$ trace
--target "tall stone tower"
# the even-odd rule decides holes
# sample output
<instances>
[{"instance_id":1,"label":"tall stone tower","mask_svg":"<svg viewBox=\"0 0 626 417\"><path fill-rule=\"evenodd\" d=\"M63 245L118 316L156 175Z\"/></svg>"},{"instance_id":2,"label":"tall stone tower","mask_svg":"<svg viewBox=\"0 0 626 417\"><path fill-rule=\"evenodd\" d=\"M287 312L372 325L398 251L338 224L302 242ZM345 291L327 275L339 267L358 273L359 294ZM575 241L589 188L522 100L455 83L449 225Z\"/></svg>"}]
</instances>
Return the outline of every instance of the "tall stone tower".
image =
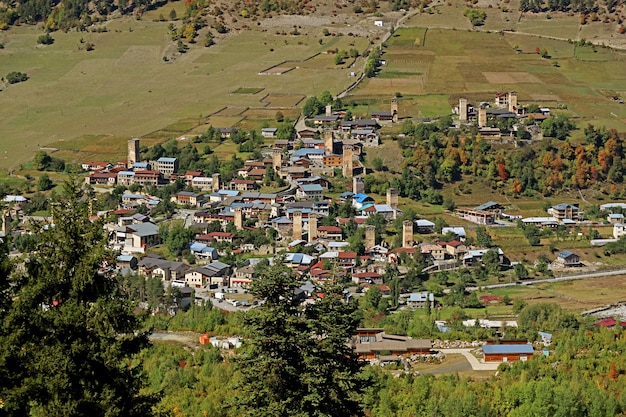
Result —
<instances>
[{"instance_id":1,"label":"tall stone tower","mask_svg":"<svg viewBox=\"0 0 626 417\"><path fill-rule=\"evenodd\" d=\"M282 150L280 149L273 149L272 152L272 160L273 166L276 172L280 172L282 165Z\"/></svg>"},{"instance_id":2,"label":"tall stone tower","mask_svg":"<svg viewBox=\"0 0 626 417\"><path fill-rule=\"evenodd\" d=\"M518 102L517 93L515 92L509 92L508 99L508 106L509 112L511 112L517 114L518 112Z\"/></svg>"},{"instance_id":3,"label":"tall stone tower","mask_svg":"<svg viewBox=\"0 0 626 417\"><path fill-rule=\"evenodd\" d=\"M135 162L139 162L141 160L140 155L140 140L137 138L133 138L128 141L127 167L130 168Z\"/></svg>"},{"instance_id":4,"label":"tall stone tower","mask_svg":"<svg viewBox=\"0 0 626 417\"><path fill-rule=\"evenodd\" d=\"M325 116L331 116L332 114L332 104L331 106L330 104L325 106Z\"/></svg>"},{"instance_id":5,"label":"tall stone tower","mask_svg":"<svg viewBox=\"0 0 626 417\"><path fill-rule=\"evenodd\" d=\"M364 178L362 177L354 177L353 179L353 183L352 192L355 194L363 194L365 191Z\"/></svg>"},{"instance_id":6,"label":"tall stone tower","mask_svg":"<svg viewBox=\"0 0 626 417\"><path fill-rule=\"evenodd\" d=\"M388 188L386 192L386 204L392 208L395 209L399 208L398 207L398 190L395 188Z\"/></svg>"},{"instance_id":7,"label":"tall stone tower","mask_svg":"<svg viewBox=\"0 0 626 417\"><path fill-rule=\"evenodd\" d=\"M216 192L220 190L220 174L218 173L214 173L212 176L212 192Z\"/></svg>"},{"instance_id":8,"label":"tall stone tower","mask_svg":"<svg viewBox=\"0 0 626 417\"><path fill-rule=\"evenodd\" d=\"M317 214L313 213L310 213L308 217L308 242L311 242L317 239L318 235Z\"/></svg>"},{"instance_id":9,"label":"tall stone tower","mask_svg":"<svg viewBox=\"0 0 626 417\"><path fill-rule=\"evenodd\" d=\"M393 123L397 123L398 121L398 104L397 97L396 99L395 97L391 99L390 111L392 115L392 121Z\"/></svg>"},{"instance_id":10,"label":"tall stone tower","mask_svg":"<svg viewBox=\"0 0 626 417\"><path fill-rule=\"evenodd\" d=\"M302 212L300 211L295 211L293 214L293 239L296 240L301 240L302 238L303 227L302 216Z\"/></svg>"},{"instance_id":11,"label":"tall stone tower","mask_svg":"<svg viewBox=\"0 0 626 417\"><path fill-rule=\"evenodd\" d=\"M478 116L478 127L485 127L487 124L487 112L486 108L482 107L479 107Z\"/></svg>"},{"instance_id":12,"label":"tall stone tower","mask_svg":"<svg viewBox=\"0 0 626 417\"><path fill-rule=\"evenodd\" d=\"M402 241L402 247L405 248L412 247L414 242L413 237L413 224L414 224L412 220L406 220L403 222Z\"/></svg>"},{"instance_id":13,"label":"tall stone tower","mask_svg":"<svg viewBox=\"0 0 626 417\"><path fill-rule=\"evenodd\" d=\"M243 229L243 215L242 208L237 206L234 210L234 223L235 227L238 231Z\"/></svg>"},{"instance_id":14,"label":"tall stone tower","mask_svg":"<svg viewBox=\"0 0 626 417\"><path fill-rule=\"evenodd\" d=\"M333 131L331 130L325 130L324 133L324 146L325 154L326 156L330 155L334 153L334 148Z\"/></svg>"},{"instance_id":15,"label":"tall stone tower","mask_svg":"<svg viewBox=\"0 0 626 417\"><path fill-rule=\"evenodd\" d=\"M460 98L459 101L458 111L459 117L459 121L463 122L467 122L467 99L463 98Z\"/></svg>"},{"instance_id":16,"label":"tall stone tower","mask_svg":"<svg viewBox=\"0 0 626 417\"><path fill-rule=\"evenodd\" d=\"M342 173L344 178L352 178L353 174L353 149L352 145L346 145L344 144L342 148L343 150L343 166Z\"/></svg>"},{"instance_id":17,"label":"tall stone tower","mask_svg":"<svg viewBox=\"0 0 626 417\"><path fill-rule=\"evenodd\" d=\"M4 236L8 236L11 232L10 228L11 222L11 218L9 214L9 210L2 212L2 222L1 231Z\"/></svg>"},{"instance_id":18,"label":"tall stone tower","mask_svg":"<svg viewBox=\"0 0 626 417\"><path fill-rule=\"evenodd\" d=\"M365 248L366 250L371 248L375 246L376 244L375 235L376 237L376 227L372 225L366 225L365 228Z\"/></svg>"}]
</instances>

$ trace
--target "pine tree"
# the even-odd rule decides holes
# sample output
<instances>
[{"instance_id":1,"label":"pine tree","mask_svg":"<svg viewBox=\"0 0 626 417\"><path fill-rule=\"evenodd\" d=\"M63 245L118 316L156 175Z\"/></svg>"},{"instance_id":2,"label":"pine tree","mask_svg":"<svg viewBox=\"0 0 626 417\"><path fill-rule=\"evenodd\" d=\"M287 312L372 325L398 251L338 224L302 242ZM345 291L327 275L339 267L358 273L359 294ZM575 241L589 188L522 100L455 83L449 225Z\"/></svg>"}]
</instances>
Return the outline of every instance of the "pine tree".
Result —
<instances>
[{"instance_id":1,"label":"pine tree","mask_svg":"<svg viewBox=\"0 0 626 417\"><path fill-rule=\"evenodd\" d=\"M304 309L296 291L302 283L289 268L278 263L265 271L262 276L253 282L251 292L264 300L259 307L247 313L244 319L247 336L243 351L235 360L237 373L234 389L236 393L232 406L234 416L362 416L359 399L363 389L363 381L360 377L361 363L347 343L358 323L355 304L345 302L342 298L343 292L336 286L318 289L325 295Z\"/></svg>"},{"instance_id":2,"label":"pine tree","mask_svg":"<svg viewBox=\"0 0 626 417\"><path fill-rule=\"evenodd\" d=\"M41 230L43 245L25 262L25 270L16 282L15 295L2 320L4 333L0 334L0 367L13 378L0 380L0 397L4 404L4 411L10 416L150 416L154 399L142 394L142 368L133 357L149 344L147 333L141 331L141 323L133 314L128 299L121 291L117 280L108 270L114 255L106 249L102 224L89 222L87 205L82 198L82 191L76 183L68 182L64 186L65 197L52 207L54 224Z\"/></svg>"}]
</instances>

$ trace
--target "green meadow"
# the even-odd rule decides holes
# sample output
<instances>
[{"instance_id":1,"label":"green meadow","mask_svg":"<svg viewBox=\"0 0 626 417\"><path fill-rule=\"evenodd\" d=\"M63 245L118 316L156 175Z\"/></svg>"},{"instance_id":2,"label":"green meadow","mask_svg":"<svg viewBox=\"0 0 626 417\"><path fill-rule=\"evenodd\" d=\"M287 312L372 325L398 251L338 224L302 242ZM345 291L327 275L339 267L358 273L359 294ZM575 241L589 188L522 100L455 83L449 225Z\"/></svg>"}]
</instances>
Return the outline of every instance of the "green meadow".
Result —
<instances>
[{"instance_id":1,"label":"green meadow","mask_svg":"<svg viewBox=\"0 0 626 417\"><path fill-rule=\"evenodd\" d=\"M53 32L54 45L37 46L37 37L44 32L35 27L17 26L0 34L0 77L17 70L28 74L28 81L16 84L0 83L0 169L13 169L30 160L39 148L59 148L59 155L72 161L123 158L126 138L141 137L146 144L201 132L209 126L222 127L260 128L265 125L276 126L276 112L295 120L306 98L327 90L336 95L356 80L348 74L362 70L366 57L336 65L329 49L366 51L370 41L362 36L327 36L283 35L260 24L236 33L216 37L216 44L208 48L202 46L203 32L184 54L178 53L167 32L167 24L181 25L181 21L160 21L174 9L179 17L185 12L183 2L174 2L148 13L139 20L132 18L112 19L91 32ZM485 26L473 29L463 13L467 6L458 0L432 7L407 19L384 44L382 58L385 62L376 78L366 79L343 100L351 103L353 115L367 116L374 110L387 110L390 97L399 96L400 118L431 118L448 114L461 96L473 102L492 100L496 91L517 91L521 104L534 103L565 111L582 127L589 122L624 131L626 127L626 107L610 99L614 96L626 97L626 52L567 41L607 34L616 25L591 22L581 27L579 16L519 14L519 0L514 0L498 8L488 8ZM537 49L546 49L549 59L536 54ZM86 51L86 44L94 44L93 51Z\"/></svg>"}]
</instances>

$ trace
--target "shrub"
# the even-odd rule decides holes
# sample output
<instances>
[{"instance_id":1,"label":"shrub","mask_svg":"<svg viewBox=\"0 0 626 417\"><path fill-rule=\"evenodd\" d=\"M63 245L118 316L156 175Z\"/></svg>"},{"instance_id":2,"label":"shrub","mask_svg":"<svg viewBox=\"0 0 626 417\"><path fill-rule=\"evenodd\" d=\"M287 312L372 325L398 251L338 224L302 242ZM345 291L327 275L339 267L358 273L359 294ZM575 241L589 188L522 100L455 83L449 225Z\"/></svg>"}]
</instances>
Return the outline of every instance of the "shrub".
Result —
<instances>
[{"instance_id":1,"label":"shrub","mask_svg":"<svg viewBox=\"0 0 626 417\"><path fill-rule=\"evenodd\" d=\"M50 45L54 43L54 40L52 36L48 33L41 35L37 38L37 43L39 44L46 45Z\"/></svg>"},{"instance_id":2,"label":"shrub","mask_svg":"<svg viewBox=\"0 0 626 417\"><path fill-rule=\"evenodd\" d=\"M29 78L27 74L20 72L14 71L9 73L6 77L7 82L9 82L9 84L13 84L25 81Z\"/></svg>"}]
</instances>

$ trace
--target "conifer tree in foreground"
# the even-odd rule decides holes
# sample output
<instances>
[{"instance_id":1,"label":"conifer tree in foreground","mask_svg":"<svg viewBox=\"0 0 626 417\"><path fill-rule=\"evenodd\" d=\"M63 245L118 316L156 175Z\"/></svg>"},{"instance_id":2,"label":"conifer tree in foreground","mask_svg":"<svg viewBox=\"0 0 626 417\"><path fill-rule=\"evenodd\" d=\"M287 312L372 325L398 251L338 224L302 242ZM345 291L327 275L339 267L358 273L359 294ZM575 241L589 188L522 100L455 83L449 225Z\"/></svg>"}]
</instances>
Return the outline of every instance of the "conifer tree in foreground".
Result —
<instances>
[{"instance_id":1,"label":"conifer tree in foreground","mask_svg":"<svg viewBox=\"0 0 626 417\"><path fill-rule=\"evenodd\" d=\"M331 284L317 290L324 296L303 308L295 291L302 283L291 269L278 262L275 266L267 268L259 279L253 281L251 292L264 301L259 307L248 312L243 320L247 332L243 352L236 358L235 399L233 406L234 416L308 416L325 417L340 416L347 417L363 415L360 404L364 383L360 373L362 365L354 352L347 344L359 322L354 302L344 302L341 288Z\"/></svg>"},{"instance_id":2,"label":"conifer tree in foreground","mask_svg":"<svg viewBox=\"0 0 626 417\"><path fill-rule=\"evenodd\" d=\"M9 416L151 416L154 399L141 393L143 385L142 368L132 357L149 345L147 334L141 331L141 322L133 315L130 302L120 291L117 280L107 269L113 259L111 252L106 249L102 224L89 222L87 204L83 201L81 188L73 182L66 182L62 201L52 207L54 224L41 231L44 243L27 259L23 273L14 272L11 286L1 285L0 325L0 399L3 413Z\"/></svg>"}]
</instances>

